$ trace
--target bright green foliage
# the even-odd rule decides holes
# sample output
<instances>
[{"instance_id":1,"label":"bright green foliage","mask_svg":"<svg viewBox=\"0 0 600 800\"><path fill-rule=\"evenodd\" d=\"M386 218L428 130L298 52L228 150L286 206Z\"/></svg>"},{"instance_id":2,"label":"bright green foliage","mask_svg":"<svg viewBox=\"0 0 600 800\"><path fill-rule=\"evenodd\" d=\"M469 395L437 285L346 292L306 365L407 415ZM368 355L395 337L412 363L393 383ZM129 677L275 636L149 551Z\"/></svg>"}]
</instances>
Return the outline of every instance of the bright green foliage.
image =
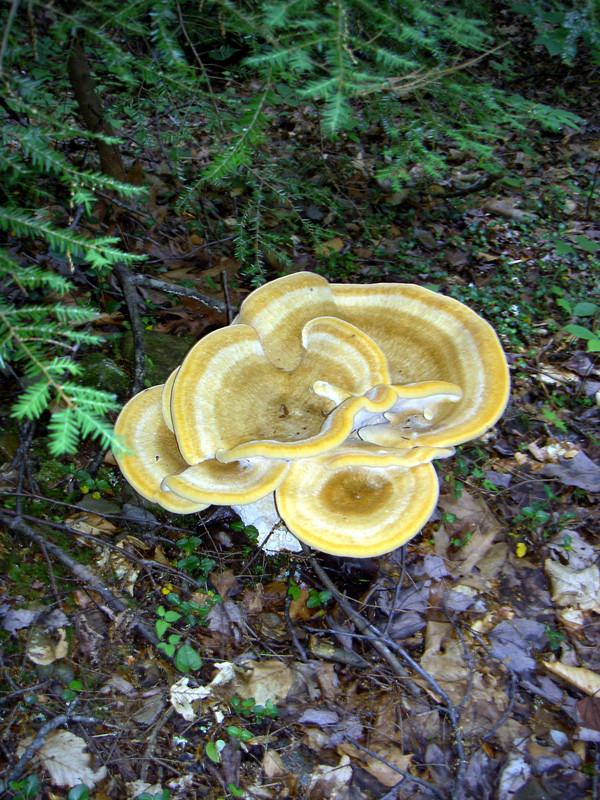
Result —
<instances>
[{"instance_id":1,"label":"bright green foliage","mask_svg":"<svg viewBox=\"0 0 600 800\"><path fill-rule=\"evenodd\" d=\"M511 3L514 9L528 17L534 25L539 34L535 43L545 46L551 56L558 56L569 65L573 64L579 49L589 50L594 62L600 65L600 7L597 0L567 0L567 2L556 2L556 0L526 0L522 2L518 1Z\"/></svg>"},{"instance_id":2,"label":"bright green foliage","mask_svg":"<svg viewBox=\"0 0 600 800\"><path fill-rule=\"evenodd\" d=\"M346 211L338 183L356 173L358 159L365 178L391 191L440 179L449 169L444 156L451 146L478 156L478 169L498 173L497 142L512 132L536 127L556 131L581 124L578 116L505 93L492 82L475 81L468 65L486 57L490 75L511 68L510 43L493 29L485 4L412 0L259 1L207 0L200 6L191 0L144 0L125 4L112 0L66 6L33 1L6 5L0 48L0 370L13 370L24 390L13 411L19 419L48 419L52 453L72 453L83 435L111 441L105 415L115 408L112 395L79 386L75 353L99 342L90 329L95 313L93 290L75 307L69 296L72 279L97 287L118 263L136 266L141 259L94 216L99 195L108 203L135 205L142 190L102 173L95 153L98 143L120 146L126 166L159 150L172 168L178 186L177 209L199 220L201 200L216 186L236 198L235 251L252 286L265 282L268 265L284 270L291 262L296 232L314 246L331 237L330 225ZM540 26L540 41L568 62L582 44L596 57L598 23L594 2L553 4L530 0L518 8ZM65 62L76 36L88 54L96 88L116 135L86 129L81 123ZM202 168L190 154L200 137L207 150ZM322 224L303 210L311 205L328 212ZM560 52L547 43L564 31ZM305 147L321 135L322 149ZM270 150L273 139L278 138L276 158ZM290 131L281 147L281 131Z\"/></svg>"},{"instance_id":3,"label":"bright green foliage","mask_svg":"<svg viewBox=\"0 0 600 800\"><path fill-rule=\"evenodd\" d=\"M82 436L98 438L106 448L114 441L105 415L118 407L113 394L79 385L80 368L72 356L85 346L97 346L101 340L90 328L97 312L90 301L68 296L72 287L69 275L81 270L97 276L108 274L115 263L132 263L140 258L124 252L115 236L93 235L72 223L75 217L84 221L90 219L98 190L133 199L140 190L75 162L67 153L81 141L92 145L98 139L113 140L84 130L77 123L65 84L64 45L76 21L57 15L50 22L51 35L36 40L35 59L31 58L31 35L22 13L12 17L0 68L3 84L3 124L0 131L0 225L4 246L0 250L0 368L21 380L23 391L11 411L18 420L37 419L48 413L49 449L54 456L75 452ZM62 75L56 70L62 58Z\"/></svg>"}]
</instances>

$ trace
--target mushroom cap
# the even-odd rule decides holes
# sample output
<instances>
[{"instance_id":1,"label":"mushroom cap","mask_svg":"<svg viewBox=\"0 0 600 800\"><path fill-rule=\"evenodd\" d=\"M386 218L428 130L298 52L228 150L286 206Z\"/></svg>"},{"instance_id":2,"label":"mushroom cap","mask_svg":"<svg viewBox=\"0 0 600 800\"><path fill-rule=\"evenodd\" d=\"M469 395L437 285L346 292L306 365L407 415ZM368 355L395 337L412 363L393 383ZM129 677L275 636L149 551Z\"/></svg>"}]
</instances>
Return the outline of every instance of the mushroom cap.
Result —
<instances>
[{"instance_id":1,"label":"mushroom cap","mask_svg":"<svg viewBox=\"0 0 600 800\"><path fill-rule=\"evenodd\" d=\"M397 466L409 468L425 464L454 455L455 451L454 447L440 448L427 446L423 447L416 446L411 449L405 449L383 448L377 445L364 442L352 435L340 446L322 456L322 462L331 468L338 468L358 465L367 467L371 466L380 467Z\"/></svg>"},{"instance_id":2,"label":"mushroom cap","mask_svg":"<svg viewBox=\"0 0 600 800\"><path fill-rule=\"evenodd\" d=\"M164 422L161 407L162 386L154 386L143 391L133 397L123 408L116 422L114 432L123 440L124 450L114 455L124 476L130 484L140 495L172 512L184 514L200 511L206 508L208 504L190 501L160 487L166 477L186 469L187 465L179 452L174 434L167 428Z\"/></svg>"},{"instance_id":3,"label":"mushroom cap","mask_svg":"<svg viewBox=\"0 0 600 800\"><path fill-rule=\"evenodd\" d=\"M222 505L240 505L254 502L273 492L283 480L289 468L288 463L284 461L260 459L222 463L213 458L190 467L177 474L168 476L163 480L163 487L191 501Z\"/></svg>"},{"instance_id":4,"label":"mushroom cap","mask_svg":"<svg viewBox=\"0 0 600 800\"><path fill-rule=\"evenodd\" d=\"M317 317L330 316L338 316L329 283L324 277L308 272L298 272L272 281L253 291L243 302L234 324L248 324L257 331L266 356L275 366L289 371L298 366L303 356L301 343L303 328L308 321Z\"/></svg>"},{"instance_id":5,"label":"mushroom cap","mask_svg":"<svg viewBox=\"0 0 600 800\"><path fill-rule=\"evenodd\" d=\"M275 492L278 511L288 528L296 537L310 546L332 555L362 558L376 556L396 549L418 533L431 515L437 502L439 487L435 470L431 464L422 464L409 469L396 466L377 467L346 464L337 468L327 465L328 454L315 459L292 461L287 477Z\"/></svg>"},{"instance_id":6,"label":"mushroom cap","mask_svg":"<svg viewBox=\"0 0 600 800\"><path fill-rule=\"evenodd\" d=\"M164 384L161 397L161 404L163 419L168 429L172 432L174 432L173 422L171 412L171 400L174 381L181 367L177 367L170 374Z\"/></svg>"},{"instance_id":7,"label":"mushroom cap","mask_svg":"<svg viewBox=\"0 0 600 800\"><path fill-rule=\"evenodd\" d=\"M239 445L227 450L217 450L216 457L225 463L242 458L260 457L270 459L288 459L311 458L331 450L344 442L358 424L357 420L379 417L394 404L396 398L393 388L389 386L379 385L362 395L353 396L339 405L329 414L318 433L306 439L295 441L258 440Z\"/></svg>"},{"instance_id":8,"label":"mushroom cap","mask_svg":"<svg viewBox=\"0 0 600 800\"><path fill-rule=\"evenodd\" d=\"M445 446L458 444L477 437L493 425L501 415L508 400L510 385L508 367L501 345L492 327L482 318L462 303L415 285L403 284L343 285L334 283L331 287L339 315L369 335L383 351L388 361L392 380L395 385L403 385L424 381L445 381L460 386L462 398L419 429L419 445ZM402 446L401 441L406 438L406 430L392 433L393 421L382 437L374 428L361 437L377 443Z\"/></svg>"},{"instance_id":9,"label":"mushroom cap","mask_svg":"<svg viewBox=\"0 0 600 800\"><path fill-rule=\"evenodd\" d=\"M285 458L290 451L298 458L322 452L341 442L352 430L354 416L360 409L374 404L383 411L393 406L393 396L386 390L386 401L365 396L373 388L389 381L387 363L379 348L362 332L340 318L323 317L309 321L302 330L303 359L293 371L285 371L275 367L265 354L257 332L247 325L239 324L215 331L198 342L187 355L173 383L170 407L174 429L181 453L188 464L195 464L215 456L225 462L254 457ZM351 399L330 418L335 402L314 392L312 386L325 376L350 394Z\"/></svg>"}]
</instances>

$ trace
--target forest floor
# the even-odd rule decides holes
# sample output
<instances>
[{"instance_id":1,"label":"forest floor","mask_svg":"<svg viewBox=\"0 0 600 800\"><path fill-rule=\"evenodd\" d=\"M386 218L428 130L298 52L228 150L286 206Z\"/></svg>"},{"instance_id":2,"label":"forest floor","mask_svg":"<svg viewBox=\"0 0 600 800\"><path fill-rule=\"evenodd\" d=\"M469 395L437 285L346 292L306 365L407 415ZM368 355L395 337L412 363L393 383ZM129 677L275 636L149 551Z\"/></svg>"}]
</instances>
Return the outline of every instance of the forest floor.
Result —
<instances>
[{"instance_id":1,"label":"forest floor","mask_svg":"<svg viewBox=\"0 0 600 800\"><path fill-rule=\"evenodd\" d=\"M294 136L336 186L343 219L314 204L300 210L306 218L331 229L331 238L317 250L294 225L295 211L283 208L264 212L261 223L289 240L287 267L272 252L264 254L269 279L288 271L313 270L336 282L410 282L428 286L465 302L492 323L501 338L512 373L510 406L493 431L438 465L442 493L437 511L418 537L393 554L364 561L305 554L264 555L226 508L177 519L139 499L125 484L113 459L90 443L74 458L49 461L40 429L14 427L3 399L0 445L3 532L0 536L0 737L2 797L86 798L270 798L528 800L598 798L600 773L600 584L598 535L600 478L599 256L600 134L593 78L561 67L557 76L543 68L527 77L529 94L562 85L564 104L586 120L582 128L551 135L534 129L520 140L497 143L507 169L489 182L469 154L447 147L453 173L439 183L420 174L417 164L405 192L393 192L376 182L360 141L323 142L311 111L300 106L268 143L274 160ZM176 210L177 178L159 151L131 167L152 187L149 199L132 210L103 199L96 210L99 231L120 235L147 258L138 290L150 383L161 383L196 338L226 323L249 289L229 229L236 222L236 192L207 191L195 231ZM125 309L117 283L109 279L98 296L103 308L97 329L108 338L101 352L84 355L92 381L127 395L131 371ZM71 299L90 290L83 276ZM203 162L202 141L191 157Z\"/></svg>"}]
</instances>

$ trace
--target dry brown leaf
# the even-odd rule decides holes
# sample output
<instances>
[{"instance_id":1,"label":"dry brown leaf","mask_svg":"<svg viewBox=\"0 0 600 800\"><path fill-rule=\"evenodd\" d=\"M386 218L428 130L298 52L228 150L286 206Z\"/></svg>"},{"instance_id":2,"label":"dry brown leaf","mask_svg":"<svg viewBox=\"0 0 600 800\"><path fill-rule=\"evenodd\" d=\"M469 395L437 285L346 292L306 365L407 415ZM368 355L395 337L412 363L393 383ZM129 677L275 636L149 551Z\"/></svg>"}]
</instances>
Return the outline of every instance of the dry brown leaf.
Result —
<instances>
[{"instance_id":1,"label":"dry brown leaf","mask_svg":"<svg viewBox=\"0 0 600 800\"><path fill-rule=\"evenodd\" d=\"M273 659L262 662L249 661L244 666L250 668L251 672L245 683L238 687L238 694L244 699L253 697L256 704L264 706L269 699L274 706L286 698L292 686L294 677L292 670L281 661Z\"/></svg>"},{"instance_id":2,"label":"dry brown leaf","mask_svg":"<svg viewBox=\"0 0 600 800\"><path fill-rule=\"evenodd\" d=\"M569 606L584 611L594 611L600 614L600 571L597 565L593 564L583 570L575 570L548 557L544 563L544 568L550 580L552 600L560 606Z\"/></svg>"},{"instance_id":3,"label":"dry brown leaf","mask_svg":"<svg viewBox=\"0 0 600 800\"><path fill-rule=\"evenodd\" d=\"M31 633L26 650L27 656L32 662L41 665L48 665L59 659L67 657L68 647L66 636L66 632L64 628L57 629L55 633L58 637L58 641L53 640L50 635L38 627L33 627Z\"/></svg>"},{"instance_id":4,"label":"dry brown leaf","mask_svg":"<svg viewBox=\"0 0 600 800\"><path fill-rule=\"evenodd\" d=\"M583 725L588 728L595 730L600 731L600 698L593 696L589 696L579 700L577 704L577 708Z\"/></svg>"},{"instance_id":5,"label":"dry brown leaf","mask_svg":"<svg viewBox=\"0 0 600 800\"><path fill-rule=\"evenodd\" d=\"M559 662L553 662L543 661L542 664L551 672L589 695L596 695L600 693L600 674L586 668L570 666Z\"/></svg>"},{"instance_id":6,"label":"dry brown leaf","mask_svg":"<svg viewBox=\"0 0 600 800\"><path fill-rule=\"evenodd\" d=\"M451 538L468 539L464 545L460 547L454 557L454 562L458 564L460 572L464 574L470 573L491 547L497 535L501 532L502 528L485 502L470 495L467 491L463 490L459 499L450 494L440 495L439 504L444 512L454 514L456 521L452 523L445 523L446 530Z\"/></svg>"},{"instance_id":7,"label":"dry brown leaf","mask_svg":"<svg viewBox=\"0 0 600 800\"><path fill-rule=\"evenodd\" d=\"M384 759L399 770L408 771L413 755L404 753L399 746L392 743L382 744L384 743L372 744L370 748L375 755L368 754L358 748L351 742L344 742L337 747L338 752L357 758L364 769L380 781L384 786L389 787L393 786L401 780L401 773L384 763Z\"/></svg>"},{"instance_id":8,"label":"dry brown leaf","mask_svg":"<svg viewBox=\"0 0 600 800\"><path fill-rule=\"evenodd\" d=\"M348 785L352 778L352 768L350 765L350 759L347 755L343 755L340 760L337 766L320 765L315 768L311 777L310 788L310 796L316 798L337 798L342 796L342 792Z\"/></svg>"},{"instance_id":9,"label":"dry brown leaf","mask_svg":"<svg viewBox=\"0 0 600 800\"><path fill-rule=\"evenodd\" d=\"M51 781L54 785L71 788L84 783L91 790L107 776L107 768L103 766L95 772L91 767L92 759L90 754L86 752L87 743L81 738L66 730L57 729L48 733L43 745L36 754L42 765L49 772ZM34 737L27 737L19 746L17 753L20 757Z\"/></svg>"},{"instance_id":10,"label":"dry brown leaf","mask_svg":"<svg viewBox=\"0 0 600 800\"><path fill-rule=\"evenodd\" d=\"M270 779L284 777L289 774L289 770L286 769L280 756L276 751L269 750L264 754L263 761L263 769L266 777Z\"/></svg>"},{"instance_id":11,"label":"dry brown leaf","mask_svg":"<svg viewBox=\"0 0 600 800\"><path fill-rule=\"evenodd\" d=\"M329 254L333 252L338 253L342 250L344 246L344 242L341 237L334 237L318 246L315 251L317 255L325 255Z\"/></svg>"},{"instance_id":12,"label":"dry brown leaf","mask_svg":"<svg viewBox=\"0 0 600 800\"><path fill-rule=\"evenodd\" d=\"M208 578L217 591L218 594L223 598L225 598L235 586L237 579L232 570L227 570L220 573L218 572L212 572Z\"/></svg>"}]
</instances>

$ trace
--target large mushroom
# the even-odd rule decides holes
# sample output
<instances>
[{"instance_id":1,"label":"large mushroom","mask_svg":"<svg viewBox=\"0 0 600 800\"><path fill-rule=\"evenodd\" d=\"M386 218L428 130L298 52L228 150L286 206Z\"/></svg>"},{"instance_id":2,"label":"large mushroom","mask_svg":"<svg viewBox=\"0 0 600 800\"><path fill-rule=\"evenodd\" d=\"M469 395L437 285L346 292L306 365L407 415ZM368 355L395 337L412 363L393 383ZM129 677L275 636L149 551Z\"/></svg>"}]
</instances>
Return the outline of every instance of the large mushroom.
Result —
<instances>
[{"instance_id":1,"label":"large mushroom","mask_svg":"<svg viewBox=\"0 0 600 800\"><path fill-rule=\"evenodd\" d=\"M406 542L424 526L437 502L438 484L432 460L452 456L454 446L482 434L497 421L508 399L508 370L500 344L490 325L463 304L417 286L397 284L330 285L320 276L300 272L268 283L247 297L234 324L205 336L163 385L138 394L123 409L115 429L127 449L116 457L125 476L141 495L177 513L191 513L212 504L232 505L247 523L257 524L262 542L274 530L272 549L298 547L296 538L327 553L363 557L381 554Z\"/></svg>"}]
</instances>

